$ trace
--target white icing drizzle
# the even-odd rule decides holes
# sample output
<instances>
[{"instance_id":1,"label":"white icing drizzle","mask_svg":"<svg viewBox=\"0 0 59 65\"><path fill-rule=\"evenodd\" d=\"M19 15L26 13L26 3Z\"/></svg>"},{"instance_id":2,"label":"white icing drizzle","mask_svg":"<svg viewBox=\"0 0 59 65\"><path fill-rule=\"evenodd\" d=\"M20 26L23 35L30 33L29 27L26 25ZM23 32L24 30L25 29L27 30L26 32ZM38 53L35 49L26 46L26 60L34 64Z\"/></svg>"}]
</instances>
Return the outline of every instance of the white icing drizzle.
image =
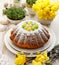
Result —
<instances>
[{"instance_id":1,"label":"white icing drizzle","mask_svg":"<svg viewBox=\"0 0 59 65\"><path fill-rule=\"evenodd\" d=\"M43 36L44 38L42 38L45 43L44 39L45 37L46 41L48 39L44 32L42 31L43 29L40 31L39 31ZM42 37L42 36L41 35L41 37Z\"/></svg>"},{"instance_id":2,"label":"white icing drizzle","mask_svg":"<svg viewBox=\"0 0 59 65\"><path fill-rule=\"evenodd\" d=\"M40 31L41 31L40 29L38 36L39 36L38 39L40 39L44 44L44 41L42 37Z\"/></svg>"},{"instance_id":3,"label":"white icing drizzle","mask_svg":"<svg viewBox=\"0 0 59 65\"><path fill-rule=\"evenodd\" d=\"M49 33L43 28L43 31L47 34Z\"/></svg>"}]
</instances>

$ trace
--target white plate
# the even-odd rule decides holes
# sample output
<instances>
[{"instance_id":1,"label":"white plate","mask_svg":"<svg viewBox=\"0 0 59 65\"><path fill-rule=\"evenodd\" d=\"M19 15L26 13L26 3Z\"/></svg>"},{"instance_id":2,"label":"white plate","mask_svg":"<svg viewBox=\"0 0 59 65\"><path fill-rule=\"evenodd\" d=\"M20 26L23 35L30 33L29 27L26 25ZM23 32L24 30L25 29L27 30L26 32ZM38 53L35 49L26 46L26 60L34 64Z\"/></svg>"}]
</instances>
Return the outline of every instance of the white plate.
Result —
<instances>
[{"instance_id":1,"label":"white plate","mask_svg":"<svg viewBox=\"0 0 59 65\"><path fill-rule=\"evenodd\" d=\"M36 52L41 52L45 50L49 51L55 46L56 38L54 32L52 30L48 29L50 34L50 38L48 42L42 47L37 49L28 49L30 50L26 49L22 49L18 47L13 44L9 37L10 37L10 33L12 29L10 29L6 34L4 40L6 46L12 53L16 54L18 52L24 52L27 56L28 57L34 57L36 54Z\"/></svg>"}]
</instances>

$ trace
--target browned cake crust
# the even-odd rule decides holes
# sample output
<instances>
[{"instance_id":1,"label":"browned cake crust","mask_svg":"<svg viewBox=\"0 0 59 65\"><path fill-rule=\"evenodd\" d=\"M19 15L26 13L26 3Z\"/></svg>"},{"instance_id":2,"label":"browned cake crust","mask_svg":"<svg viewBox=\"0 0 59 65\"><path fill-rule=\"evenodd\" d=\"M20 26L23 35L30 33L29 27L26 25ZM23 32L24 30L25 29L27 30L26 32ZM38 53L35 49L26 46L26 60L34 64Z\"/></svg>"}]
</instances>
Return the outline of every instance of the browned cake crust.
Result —
<instances>
[{"instance_id":1,"label":"browned cake crust","mask_svg":"<svg viewBox=\"0 0 59 65\"><path fill-rule=\"evenodd\" d=\"M19 42L19 37L15 35L17 35L17 31L16 33L15 30L12 31L10 37L11 41L12 39L13 44L14 44L19 47L21 48L30 49L34 49L39 48L43 46L44 46L44 43L45 45L48 41L50 37L50 35L48 31L44 28L43 30L42 28L43 34L40 30L38 34L36 32L35 35L32 35L28 36L25 34L24 33L24 38L20 41ZM26 36L27 40L25 42L25 38ZM41 38L42 38L42 39L41 40Z\"/></svg>"}]
</instances>

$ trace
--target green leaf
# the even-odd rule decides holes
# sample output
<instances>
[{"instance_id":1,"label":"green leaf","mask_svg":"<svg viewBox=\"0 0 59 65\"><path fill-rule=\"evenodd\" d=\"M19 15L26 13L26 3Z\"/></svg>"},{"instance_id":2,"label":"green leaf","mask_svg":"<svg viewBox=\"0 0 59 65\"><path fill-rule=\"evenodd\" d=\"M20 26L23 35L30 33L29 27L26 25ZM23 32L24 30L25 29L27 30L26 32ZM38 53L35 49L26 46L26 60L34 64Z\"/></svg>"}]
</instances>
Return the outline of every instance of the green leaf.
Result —
<instances>
[{"instance_id":1,"label":"green leaf","mask_svg":"<svg viewBox=\"0 0 59 65\"><path fill-rule=\"evenodd\" d=\"M37 1L35 0L26 0L27 3L31 6Z\"/></svg>"},{"instance_id":2,"label":"green leaf","mask_svg":"<svg viewBox=\"0 0 59 65\"><path fill-rule=\"evenodd\" d=\"M15 6L11 7L3 11L3 14L7 16L9 19L14 20L19 20L23 19L26 15L26 11L21 7L13 7Z\"/></svg>"}]
</instances>

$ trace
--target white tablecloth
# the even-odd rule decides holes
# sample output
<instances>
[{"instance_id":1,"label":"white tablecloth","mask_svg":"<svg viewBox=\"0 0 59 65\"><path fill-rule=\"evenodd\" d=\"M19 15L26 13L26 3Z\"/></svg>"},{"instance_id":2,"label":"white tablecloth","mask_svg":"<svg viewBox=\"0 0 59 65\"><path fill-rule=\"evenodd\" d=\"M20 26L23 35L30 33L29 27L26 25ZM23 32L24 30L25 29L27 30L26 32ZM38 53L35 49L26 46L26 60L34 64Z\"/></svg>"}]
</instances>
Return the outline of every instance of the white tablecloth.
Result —
<instances>
[{"instance_id":1,"label":"white tablecloth","mask_svg":"<svg viewBox=\"0 0 59 65\"><path fill-rule=\"evenodd\" d=\"M3 54L5 54L10 57L9 58L11 58L11 61L14 61L15 55L11 53L11 52L5 47L5 45L4 45L4 40L3 40L4 39L4 35L5 35L6 31L4 31L5 30L8 28L9 30L12 26L15 26L13 24L8 24L8 22L7 22L7 18L5 18L4 16L2 16L2 10L4 8L4 3L11 3L12 4L13 3L13 0L0 0L0 29L2 29L3 28L4 29L3 32L0 32L0 52L3 52ZM49 28L53 29L54 32L56 36L56 44L59 44L59 13L57 13L57 15L49 27ZM58 62L52 65L59 65L58 63L59 61L57 61ZM8 24L8 25L3 25L1 26L1 24ZM3 27L1 28L1 27ZM23 0L24 1L24 0ZM5 28L5 29L4 28Z\"/></svg>"}]
</instances>

